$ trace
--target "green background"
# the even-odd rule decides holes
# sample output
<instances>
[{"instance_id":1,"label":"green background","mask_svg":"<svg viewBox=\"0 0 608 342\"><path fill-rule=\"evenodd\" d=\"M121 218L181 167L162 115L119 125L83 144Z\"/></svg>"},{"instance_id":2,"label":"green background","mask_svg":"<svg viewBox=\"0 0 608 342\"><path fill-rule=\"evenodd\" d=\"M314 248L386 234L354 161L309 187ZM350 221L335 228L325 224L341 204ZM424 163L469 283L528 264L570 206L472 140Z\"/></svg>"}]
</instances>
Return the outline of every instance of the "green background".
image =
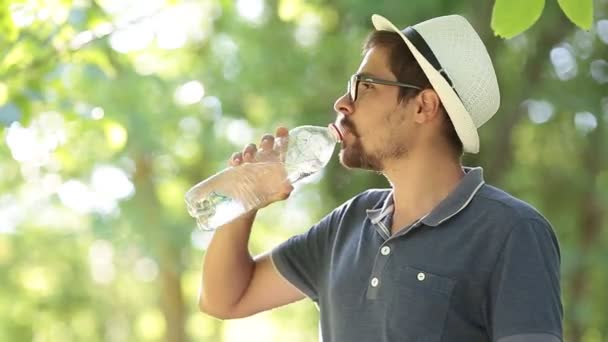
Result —
<instances>
[{"instance_id":1,"label":"green background","mask_svg":"<svg viewBox=\"0 0 608 342\"><path fill-rule=\"evenodd\" d=\"M345 91L346 81L358 66L362 41L371 29L370 16L375 12L386 16L401 27L436 16L454 13L465 15L484 39L497 71L502 97L500 112L481 129L481 153L465 157L465 164L484 166L486 180L535 205L553 224L562 247L562 289L565 308L565 331L568 341L598 342L608 340L608 252L607 245L608 213L608 1L567 1L412 0L408 1L320 0L136 0L25 0L0 3L0 322L0 341L316 341L318 313L310 300L240 320L221 322L198 312L197 299L202 260L210 235L197 230L186 212L182 196L190 186L224 168L229 155L280 125L291 127L302 124L324 125L334 120L333 101ZM255 224L251 247L252 253L264 252L294 234L302 232L337 205L366 188L388 186L380 175L358 171L345 172L335 159L322 173L300 184L290 199L263 210Z\"/></svg>"}]
</instances>

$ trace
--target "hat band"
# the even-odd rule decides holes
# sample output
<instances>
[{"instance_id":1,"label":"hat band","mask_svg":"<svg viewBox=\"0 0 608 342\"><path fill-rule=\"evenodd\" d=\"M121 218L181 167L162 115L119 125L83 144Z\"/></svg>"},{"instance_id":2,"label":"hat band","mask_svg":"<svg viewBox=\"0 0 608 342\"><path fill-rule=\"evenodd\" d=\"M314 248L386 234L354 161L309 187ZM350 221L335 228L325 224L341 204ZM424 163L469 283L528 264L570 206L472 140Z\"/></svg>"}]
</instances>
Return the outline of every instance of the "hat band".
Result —
<instances>
[{"instance_id":1,"label":"hat band","mask_svg":"<svg viewBox=\"0 0 608 342\"><path fill-rule=\"evenodd\" d=\"M454 87L452 81L437 59L435 55L428 45L424 39L412 26L405 28L402 32L410 41L428 62L432 65L434 69L440 73L454 91L460 99L458 93Z\"/></svg>"}]
</instances>

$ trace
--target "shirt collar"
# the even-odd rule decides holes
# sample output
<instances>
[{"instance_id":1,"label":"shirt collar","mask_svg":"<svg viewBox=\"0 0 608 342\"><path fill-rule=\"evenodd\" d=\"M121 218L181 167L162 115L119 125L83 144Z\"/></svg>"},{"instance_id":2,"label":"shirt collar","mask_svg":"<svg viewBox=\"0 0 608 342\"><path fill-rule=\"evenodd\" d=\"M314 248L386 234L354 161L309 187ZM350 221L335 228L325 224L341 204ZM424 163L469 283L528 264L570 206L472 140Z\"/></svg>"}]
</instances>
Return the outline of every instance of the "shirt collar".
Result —
<instances>
[{"instance_id":1,"label":"shirt collar","mask_svg":"<svg viewBox=\"0 0 608 342\"><path fill-rule=\"evenodd\" d=\"M453 217L465 208L470 202L481 187L485 182L483 178L483 169L479 167L472 168L468 167L464 167L465 176L460 181L456 188L441 202L429 213L420 220L427 226L435 227ZM378 202L370 209L366 210L368 217L373 224L377 224L394 212L393 195L392 189L386 198Z\"/></svg>"}]
</instances>

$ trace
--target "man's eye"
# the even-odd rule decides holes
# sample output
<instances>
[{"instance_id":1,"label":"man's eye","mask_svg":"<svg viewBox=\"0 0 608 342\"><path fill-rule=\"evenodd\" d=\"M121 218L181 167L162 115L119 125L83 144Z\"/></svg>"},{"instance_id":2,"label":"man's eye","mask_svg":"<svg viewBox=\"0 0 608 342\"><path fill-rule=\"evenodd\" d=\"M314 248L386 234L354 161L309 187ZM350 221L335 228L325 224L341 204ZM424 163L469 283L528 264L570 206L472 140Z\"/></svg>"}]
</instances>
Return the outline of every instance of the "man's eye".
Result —
<instances>
[{"instance_id":1,"label":"man's eye","mask_svg":"<svg viewBox=\"0 0 608 342\"><path fill-rule=\"evenodd\" d=\"M361 85L366 89L372 88L374 86L370 83L362 82Z\"/></svg>"}]
</instances>

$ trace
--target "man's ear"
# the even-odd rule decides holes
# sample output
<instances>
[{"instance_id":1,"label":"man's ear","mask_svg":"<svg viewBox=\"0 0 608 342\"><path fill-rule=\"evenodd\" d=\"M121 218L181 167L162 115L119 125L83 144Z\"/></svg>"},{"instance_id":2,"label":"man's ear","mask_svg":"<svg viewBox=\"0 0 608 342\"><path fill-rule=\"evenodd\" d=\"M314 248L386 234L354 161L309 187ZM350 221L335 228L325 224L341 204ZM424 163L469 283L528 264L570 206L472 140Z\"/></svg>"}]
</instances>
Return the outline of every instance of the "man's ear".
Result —
<instances>
[{"instance_id":1,"label":"man's ear","mask_svg":"<svg viewBox=\"0 0 608 342\"><path fill-rule=\"evenodd\" d=\"M441 103L440 99L438 95L434 90L430 89L424 89L415 97L416 113L416 122L421 123L431 121L436 119L440 117L441 109Z\"/></svg>"}]
</instances>

